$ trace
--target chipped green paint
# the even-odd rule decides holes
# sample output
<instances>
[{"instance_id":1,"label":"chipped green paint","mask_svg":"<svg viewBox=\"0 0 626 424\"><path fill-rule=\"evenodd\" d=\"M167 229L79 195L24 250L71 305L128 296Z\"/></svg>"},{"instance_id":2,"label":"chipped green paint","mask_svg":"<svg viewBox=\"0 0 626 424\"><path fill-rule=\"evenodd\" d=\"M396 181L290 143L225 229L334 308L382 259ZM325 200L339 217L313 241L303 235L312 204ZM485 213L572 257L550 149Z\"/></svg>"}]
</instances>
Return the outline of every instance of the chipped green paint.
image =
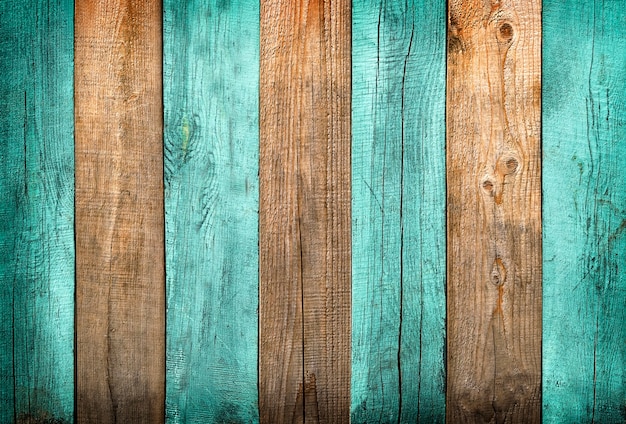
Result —
<instances>
[{"instance_id":1,"label":"chipped green paint","mask_svg":"<svg viewBox=\"0 0 626 424\"><path fill-rule=\"evenodd\" d=\"M548 0L543 2L543 193L543 423L626 423L626 179L623 172L626 159L626 0L599 1L589 0L570 1Z\"/></svg>"},{"instance_id":2,"label":"chipped green paint","mask_svg":"<svg viewBox=\"0 0 626 424\"><path fill-rule=\"evenodd\" d=\"M251 0L231 0L187 1L165 0L164 5L164 81L166 258L167 298L167 357L166 418L169 423L187 423L258 422L257 362L258 346L258 175L259 125L258 113L259 81L259 3Z\"/></svg>"},{"instance_id":3,"label":"chipped green paint","mask_svg":"<svg viewBox=\"0 0 626 424\"><path fill-rule=\"evenodd\" d=\"M445 310L445 68L446 5L443 1L415 0L404 2L376 2L369 0L353 2L352 129L352 274L352 423L420 422L443 423L445 415L444 367Z\"/></svg>"},{"instance_id":4,"label":"chipped green paint","mask_svg":"<svg viewBox=\"0 0 626 424\"><path fill-rule=\"evenodd\" d=\"M74 401L73 350L74 290L74 200L73 119L73 1L27 0L19 2L0 1L0 317L0 423L37 422L70 422L73 418Z\"/></svg>"}]
</instances>

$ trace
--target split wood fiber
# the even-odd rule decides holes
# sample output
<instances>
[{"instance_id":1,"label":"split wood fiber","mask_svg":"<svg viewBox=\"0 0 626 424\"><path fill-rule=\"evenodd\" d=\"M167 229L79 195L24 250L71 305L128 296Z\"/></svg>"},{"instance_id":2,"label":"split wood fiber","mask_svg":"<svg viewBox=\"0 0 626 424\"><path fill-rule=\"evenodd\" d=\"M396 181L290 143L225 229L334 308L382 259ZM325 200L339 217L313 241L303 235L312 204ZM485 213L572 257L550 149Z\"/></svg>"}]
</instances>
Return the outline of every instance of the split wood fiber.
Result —
<instances>
[{"instance_id":1,"label":"split wood fiber","mask_svg":"<svg viewBox=\"0 0 626 424\"><path fill-rule=\"evenodd\" d=\"M375 423L403 422L443 423L445 416L444 363L445 307L445 85L446 2L425 0L405 2L385 2L361 1L353 3L352 82L352 351L351 417L353 423Z\"/></svg>"},{"instance_id":2,"label":"split wood fiber","mask_svg":"<svg viewBox=\"0 0 626 424\"><path fill-rule=\"evenodd\" d=\"M74 299L74 246L73 71L73 1L26 0L21 2L0 1L0 317L0 422L68 422L72 420L74 405L73 345Z\"/></svg>"},{"instance_id":3,"label":"split wood fiber","mask_svg":"<svg viewBox=\"0 0 626 424\"><path fill-rule=\"evenodd\" d=\"M626 153L626 0L599 2L588 0L565 2L544 0L543 131L543 229L544 267L543 290L543 418L545 423L582 422L589 423L626 423L626 180L624 173Z\"/></svg>"},{"instance_id":4,"label":"split wood fiber","mask_svg":"<svg viewBox=\"0 0 626 424\"><path fill-rule=\"evenodd\" d=\"M165 186L167 306L167 371L166 420L170 423L258 423L258 254L259 66L259 3L251 0L221 1L190 1L166 0L164 4L164 56Z\"/></svg>"},{"instance_id":5,"label":"split wood fiber","mask_svg":"<svg viewBox=\"0 0 626 424\"><path fill-rule=\"evenodd\" d=\"M448 20L447 133L447 277L447 423L504 422L539 423L541 412L541 185L540 178L541 4L539 0L505 0L498 2L479 0L450 0Z\"/></svg>"},{"instance_id":6,"label":"split wood fiber","mask_svg":"<svg viewBox=\"0 0 626 424\"><path fill-rule=\"evenodd\" d=\"M82 423L158 423L164 420L165 373L163 163L161 45L162 11L160 1L112 0L76 1L75 35L76 191L76 366L77 420Z\"/></svg>"},{"instance_id":7,"label":"split wood fiber","mask_svg":"<svg viewBox=\"0 0 626 424\"><path fill-rule=\"evenodd\" d=\"M296 423L301 422L344 423L349 421L350 387L350 41L351 13L349 1L304 0L296 3L284 0L261 1L260 132L260 332L259 393L260 421L264 423Z\"/></svg>"}]
</instances>

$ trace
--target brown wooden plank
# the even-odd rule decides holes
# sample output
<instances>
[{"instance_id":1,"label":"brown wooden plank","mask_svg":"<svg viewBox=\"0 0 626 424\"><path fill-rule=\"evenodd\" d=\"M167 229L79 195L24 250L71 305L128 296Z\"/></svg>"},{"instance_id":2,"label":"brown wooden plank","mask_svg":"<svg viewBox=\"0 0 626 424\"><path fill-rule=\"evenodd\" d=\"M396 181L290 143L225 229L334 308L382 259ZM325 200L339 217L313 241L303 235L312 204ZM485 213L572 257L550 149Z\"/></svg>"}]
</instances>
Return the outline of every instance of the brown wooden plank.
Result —
<instances>
[{"instance_id":1,"label":"brown wooden plank","mask_svg":"<svg viewBox=\"0 0 626 424\"><path fill-rule=\"evenodd\" d=\"M260 199L260 419L265 423L304 422L340 423L349 421L350 347L350 11L350 1L325 2L321 0L294 2L283 0L261 1Z\"/></svg>"},{"instance_id":2,"label":"brown wooden plank","mask_svg":"<svg viewBox=\"0 0 626 424\"><path fill-rule=\"evenodd\" d=\"M447 422L540 423L541 309L540 80L541 0L505 0L498 2L479 0L449 1L447 111L448 259Z\"/></svg>"},{"instance_id":3,"label":"brown wooden plank","mask_svg":"<svg viewBox=\"0 0 626 424\"><path fill-rule=\"evenodd\" d=\"M76 290L77 422L110 423L158 423L164 420L164 221L163 213L162 146L161 5L159 1L111 0L77 1L75 11L76 213L77 286Z\"/></svg>"}]
</instances>

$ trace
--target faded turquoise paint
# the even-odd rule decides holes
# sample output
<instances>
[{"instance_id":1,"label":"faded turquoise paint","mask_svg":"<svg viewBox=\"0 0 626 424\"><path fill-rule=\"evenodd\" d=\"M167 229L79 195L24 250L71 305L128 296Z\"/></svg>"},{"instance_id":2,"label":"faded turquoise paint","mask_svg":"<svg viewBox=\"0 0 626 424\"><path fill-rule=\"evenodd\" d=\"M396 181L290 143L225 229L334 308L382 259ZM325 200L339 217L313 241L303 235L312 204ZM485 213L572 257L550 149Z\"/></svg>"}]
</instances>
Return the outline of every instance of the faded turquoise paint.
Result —
<instances>
[{"instance_id":1,"label":"faded turquoise paint","mask_svg":"<svg viewBox=\"0 0 626 424\"><path fill-rule=\"evenodd\" d=\"M0 7L0 317L0 422L42 422L47 419L71 422L74 406L73 345L74 295L74 224L73 204L74 194L73 125L73 1L26 0L21 2L1 1Z\"/></svg>"},{"instance_id":2,"label":"faded turquoise paint","mask_svg":"<svg viewBox=\"0 0 626 424\"><path fill-rule=\"evenodd\" d=\"M361 1L353 3L352 181L352 289L352 422L357 423L417 422L442 423L445 416L444 365L445 311L445 58L446 2L431 0L405 2L387 2Z\"/></svg>"},{"instance_id":3,"label":"faded turquoise paint","mask_svg":"<svg viewBox=\"0 0 626 424\"><path fill-rule=\"evenodd\" d=\"M257 361L258 342L258 169L259 133L258 103L259 93L259 1L245 0L181 1L165 0L164 5L164 81L167 322L167 360L166 415L168 423L211 423L234 422L249 423L258 421Z\"/></svg>"},{"instance_id":4,"label":"faded turquoise paint","mask_svg":"<svg viewBox=\"0 0 626 424\"><path fill-rule=\"evenodd\" d=\"M543 190L544 194L543 217L543 418L545 423L626 423L626 179L623 172L626 159L626 0L596 1L591 0L569 1L546 0L543 4Z\"/></svg>"}]
</instances>

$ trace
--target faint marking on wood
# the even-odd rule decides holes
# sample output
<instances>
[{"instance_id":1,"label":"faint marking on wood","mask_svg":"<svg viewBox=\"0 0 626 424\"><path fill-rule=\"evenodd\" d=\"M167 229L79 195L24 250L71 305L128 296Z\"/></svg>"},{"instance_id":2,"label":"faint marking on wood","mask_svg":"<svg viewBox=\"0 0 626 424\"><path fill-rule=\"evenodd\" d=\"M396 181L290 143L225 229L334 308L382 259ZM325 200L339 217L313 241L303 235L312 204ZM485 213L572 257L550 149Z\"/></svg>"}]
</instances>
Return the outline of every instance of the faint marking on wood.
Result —
<instances>
[{"instance_id":1,"label":"faint marking on wood","mask_svg":"<svg viewBox=\"0 0 626 424\"><path fill-rule=\"evenodd\" d=\"M348 1L326 2L315 0L294 4L281 0L261 1L261 54L260 261L260 420L266 423L301 422L347 422L349 418L350 340L350 5Z\"/></svg>"},{"instance_id":2,"label":"faint marking on wood","mask_svg":"<svg viewBox=\"0 0 626 424\"><path fill-rule=\"evenodd\" d=\"M499 2L471 0L450 0L448 19L447 142L448 246L447 422L512 422L539 423L541 413L540 372L541 360L541 208L540 163L540 86L541 6L539 1L508 0Z\"/></svg>"},{"instance_id":3,"label":"faint marking on wood","mask_svg":"<svg viewBox=\"0 0 626 424\"><path fill-rule=\"evenodd\" d=\"M624 423L626 419L626 181L624 174L626 154L626 0L602 2L583 0L575 2L544 1L543 126L544 251L543 306L543 422Z\"/></svg>"},{"instance_id":4,"label":"faint marking on wood","mask_svg":"<svg viewBox=\"0 0 626 424\"><path fill-rule=\"evenodd\" d=\"M73 8L67 1L62 4L40 0L27 0L19 2L0 2L0 317L0 423L13 423L40 419L71 420L74 408L73 344L74 340L74 226L73 94Z\"/></svg>"},{"instance_id":5,"label":"faint marking on wood","mask_svg":"<svg viewBox=\"0 0 626 424\"><path fill-rule=\"evenodd\" d=\"M167 334L167 381L166 420L172 423L258 423L258 190L259 108L259 4L255 1L225 1L185 2L166 0L164 6L165 210L166 218Z\"/></svg>"},{"instance_id":6,"label":"faint marking on wood","mask_svg":"<svg viewBox=\"0 0 626 424\"><path fill-rule=\"evenodd\" d=\"M76 1L75 75L76 147L76 208L77 286L76 292L77 418L79 422L108 423L121 422L163 423L165 380L164 261L161 37L162 19L160 2L125 0L95 1Z\"/></svg>"},{"instance_id":7,"label":"faint marking on wood","mask_svg":"<svg viewBox=\"0 0 626 424\"><path fill-rule=\"evenodd\" d=\"M382 2L362 1L353 3L352 146L352 255L353 259L352 328L352 423L418 422L443 423L445 416L444 364L445 316L445 235L445 67L446 19L445 2L421 0L404 2Z\"/></svg>"}]
</instances>

